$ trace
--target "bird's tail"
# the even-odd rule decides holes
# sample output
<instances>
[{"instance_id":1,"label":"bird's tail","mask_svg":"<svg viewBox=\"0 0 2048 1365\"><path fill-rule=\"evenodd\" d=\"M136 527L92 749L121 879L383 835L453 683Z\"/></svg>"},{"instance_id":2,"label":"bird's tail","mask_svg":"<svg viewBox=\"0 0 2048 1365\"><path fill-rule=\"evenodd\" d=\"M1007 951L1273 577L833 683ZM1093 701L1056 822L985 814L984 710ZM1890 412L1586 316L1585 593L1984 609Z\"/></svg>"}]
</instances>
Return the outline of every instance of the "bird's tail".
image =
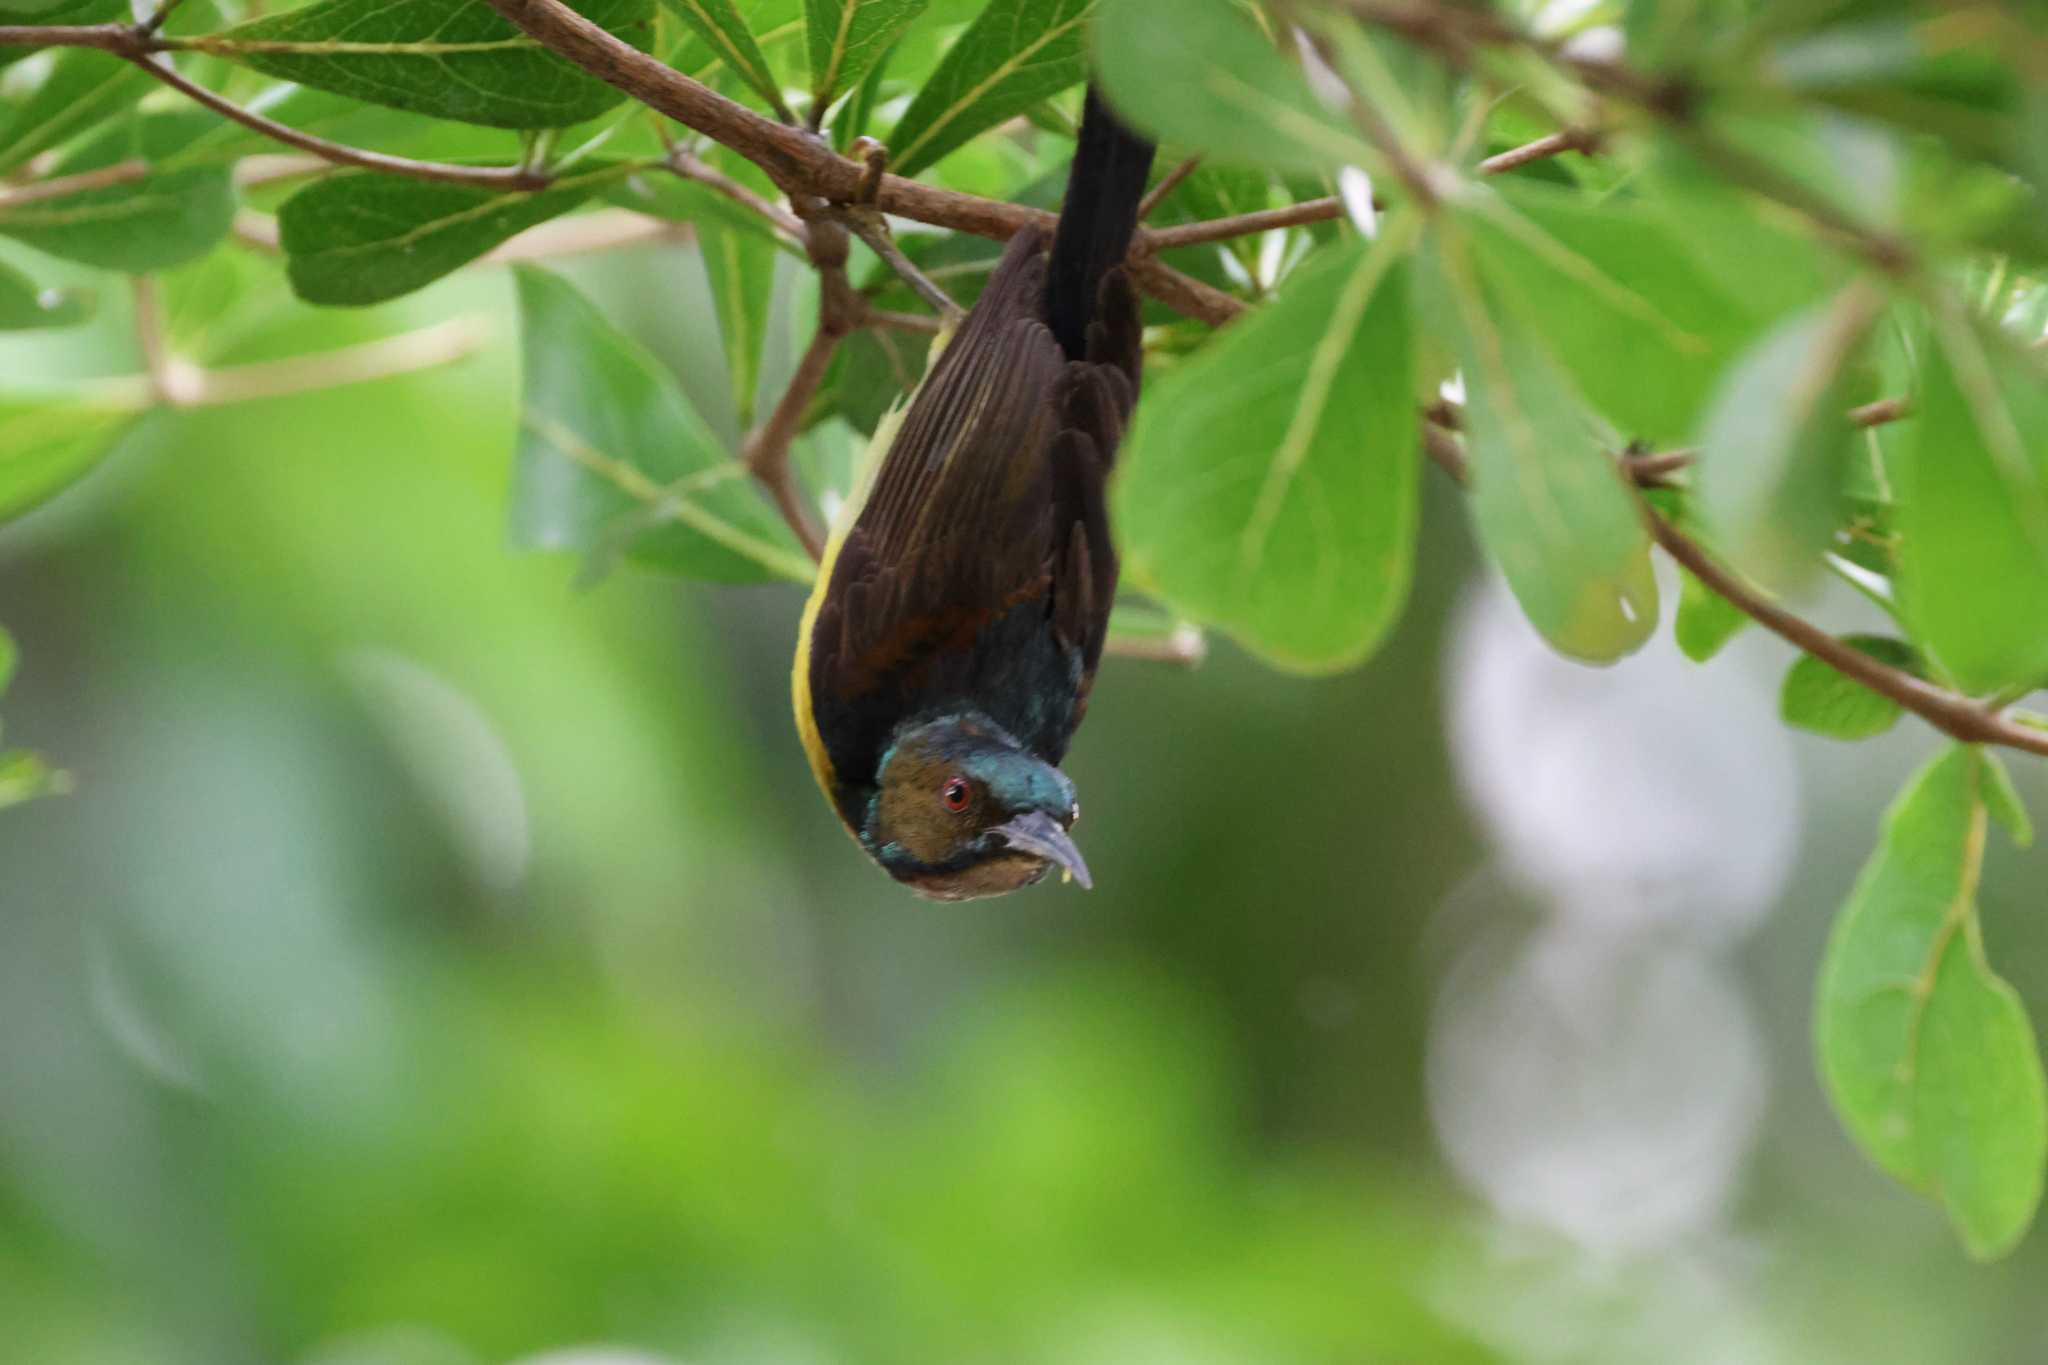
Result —
<instances>
[{"instance_id":1,"label":"bird's tail","mask_svg":"<svg viewBox=\"0 0 2048 1365\"><path fill-rule=\"evenodd\" d=\"M1088 90L1078 143L1052 251L1046 286L1046 319L1068 358L1086 358L1088 325L1094 318L1103 277L1123 260L1128 251L1155 152L1155 144L1123 123L1091 84Z\"/></svg>"}]
</instances>

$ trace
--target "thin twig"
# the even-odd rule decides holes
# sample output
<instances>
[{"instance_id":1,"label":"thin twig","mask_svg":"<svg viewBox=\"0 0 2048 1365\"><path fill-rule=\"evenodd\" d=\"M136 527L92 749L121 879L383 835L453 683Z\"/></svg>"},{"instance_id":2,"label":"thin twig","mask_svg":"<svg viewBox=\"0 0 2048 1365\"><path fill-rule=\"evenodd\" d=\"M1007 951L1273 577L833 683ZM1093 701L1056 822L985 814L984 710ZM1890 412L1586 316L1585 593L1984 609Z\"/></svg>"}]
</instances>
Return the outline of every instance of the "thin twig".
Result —
<instances>
[{"instance_id":1,"label":"thin twig","mask_svg":"<svg viewBox=\"0 0 2048 1365\"><path fill-rule=\"evenodd\" d=\"M1199 154L1184 160L1173 167L1141 200L1138 210L1138 218L1141 222L1148 218L1201 164L1202 158Z\"/></svg>"},{"instance_id":2,"label":"thin twig","mask_svg":"<svg viewBox=\"0 0 2048 1365\"><path fill-rule=\"evenodd\" d=\"M1165 634L1122 634L1112 631L1105 641L1104 653L1110 656L1140 661L1164 663L1188 667L1198 666L1207 657L1207 641L1203 632L1195 626L1181 623Z\"/></svg>"},{"instance_id":3,"label":"thin twig","mask_svg":"<svg viewBox=\"0 0 2048 1365\"><path fill-rule=\"evenodd\" d=\"M839 337L821 326L812 338L789 384L764 424L747 440L743 454L748 469L770 494L782 516L814 562L822 559L824 541L794 480L788 455L791 444L801 428L803 419L826 374Z\"/></svg>"},{"instance_id":4,"label":"thin twig","mask_svg":"<svg viewBox=\"0 0 2048 1365\"><path fill-rule=\"evenodd\" d=\"M822 560L824 541L796 478L790 458L791 447L824 380L838 342L862 324L867 314L867 299L852 287L845 271L850 251L845 227L811 201L799 205L809 216L805 233L806 250L819 275L821 288L818 327L780 399L765 421L745 442L743 457L748 469L769 493L780 514L814 561Z\"/></svg>"},{"instance_id":5,"label":"thin twig","mask_svg":"<svg viewBox=\"0 0 2048 1365\"><path fill-rule=\"evenodd\" d=\"M868 309L865 315L865 325L872 328L883 328L932 335L938 334L942 328L939 319L923 314L913 314L877 309Z\"/></svg>"},{"instance_id":6,"label":"thin twig","mask_svg":"<svg viewBox=\"0 0 2048 1365\"><path fill-rule=\"evenodd\" d=\"M837 206L857 203L870 176L868 165L838 155L829 145L799 129L775 122L693 80L599 27L557 0L488 0L492 7L544 47L655 110L746 156L792 197L808 196ZM1046 211L944 189L886 173L873 184L873 206L883 213L1003 241L1029 225L1050 229L1057 219ZM1147 292L1183 314L1211 323L1223 323L1243 311L1243 302L1157 262L1137 262L1133 275Z\"/></svg>"},{"instance_id":7,"label":"thin twig","mask_svg":"<svg viewBox=\"0 0 2048 1365\"><path fill-rule=\"evenodd\" d=\"M849 228L921 298L935 309L946 322L957 322L964 312L945 290L924 275L899 247L881 216L872 210L857 208L835 210L832 216Z\"/></svg>"},{"instance_id":8,"label":"thin twig","mask_svg":"<svg viewBox=\"0 0 2048 1365\"><path fill-rule=\"evenodd\" d=\"M1236 215L1161 228L1145 228L1138 239L1146 250L1161 251L1226 240L1275 229L1299 226L1341 218L1345 211L1341 198L1326 197L1273 209L1259 210Z\"/></svg>"},{"instance_id":9,"label":"thin twig","mask_svg":"<svg viewBox=\"0 0 2048 1365\"><path fill-rule=\"evenodd\" d=\"M1585 130L1565 129L1482 160L1477 168L1481 174L1491 175L1504 173L1528 164L1569 152L1591 153L1597 146L1597 135Z\"/></svg>"},{"instance_id":10,"label":"thin twig","mask_svg":"<svg viewBox=\"0 0 2048 1365\"><path fill-rule=\"evenodd\" d=\"M1814 658L1919 716L1952 737L1966 743L1994 744L2048 756L2048 732L2030 729L1988 706L1885 664L1777 605L1736 575L1644 501L1639 501L1639 510L1654 540L1701 583L1747 616ZM1469 463L1457 439L1441 425L1425 420L1420 429L1424 453L1462 485L1469 484Z\"/></svg>"},{"instance_id":11,"label":"thin twig","mask_svg":"<svg viewBox=\"0 0 2048 1365\"><path fill-rule=\"evenodd\" d=\"M151 61L145 46L119 53L159 81L207 108L262 135L335 164L403 176L414 179L503 190L533 190L546 187L552 179L546 172L523 166L480 167L416 160L343 145L285 125L245 108L179 74L166 63Z\"/></svg>"},{"instance_id":12,"label":"thin twig","mask_svg":"<svg viewBox=\"0 0 2048 1365\"><path fill-rule=\"evenodd\" d=\"M1911 398L1903 396L1893 396L1849 409L1848 419L1855 425L1862 428L1871 428L1903 419L1912 414Z\"/></svg>"},{"instance_id":13,"label":"thin twig","mask_svg":"<svg viewBox=\"0 0 2048 1365\"><path fill-rule=\"evenodd\" d=\"M459 317L426 328L324 352L219 369L194 371L198 382L192 394L176 406L204 407L290 396L304 392L331 389L435 368L464 359L487 343L491 335L488 323L479 317Z\"/></svg>"},{"instance_id":14,"label":"thin twig","mask_svg":"<svg viewBox=\"0 0 2048 1365\"><path fill-rule=\"evenodd\" d=\"M149 169L147 163L137 159L128 159L92 170L30 183L0 190L0 212L16 207L98 189L134 182L145 177Z\"/></svg>"},{"instance_id":15,"label":"thin twig","mask_svg":"<svg viewBox=\"0 0 2048 1365\"><path fill-rule=\"evenodd\" d=\"M623 209L609 208L547 221L516 235L469 265L473 266L553 259L645 245L686 242L695 238L694 229L689 224L677 223ZM250 209L240 209L233 220L233 235L243 244L271 255L281 251L276 218Z\"/></svg>"},{"instance_id":16,"label":"thin twig","mask_svg":"<svg viewBox=\"0 0 2048 1365\"><path fill-rule=\"evenodd\" d=\"M171 348L157 282L153 276L139 275L132 278L132 291L135 335L152 396L155 401L174 407L191 406L203 388L203 376L199 369L178 357Z\"/></svg>"},{"instance_id":17,"label":"thin twig","mask_svg":"<svg viewBox=\"0 0 2048 1365\"><path fill-rule=\"evenodd\" d=\"M678 176L702 184L764 218L793 243L801 243L804 235L803 223L786 208L767 199L745 185L717 169L679 145L667 156L666 165Z\"/></svg>"},{"instance_id":18,"label":"thin twig","mask_svg":"<svg viewBox=\"0 0 2048 1365\"><path fill-rule=\"evenodd\" d=\"M1644 517L1656 542L1705 586L1769 630L1848 677L1918 715L1953 738L1966 743L2000 745L2048 756L2048 732L2030 729L1964 695L1958 694L1885 664L1771 602L1726 569L1690 538L1645 504Z\"/></svg>"}]
</instances>

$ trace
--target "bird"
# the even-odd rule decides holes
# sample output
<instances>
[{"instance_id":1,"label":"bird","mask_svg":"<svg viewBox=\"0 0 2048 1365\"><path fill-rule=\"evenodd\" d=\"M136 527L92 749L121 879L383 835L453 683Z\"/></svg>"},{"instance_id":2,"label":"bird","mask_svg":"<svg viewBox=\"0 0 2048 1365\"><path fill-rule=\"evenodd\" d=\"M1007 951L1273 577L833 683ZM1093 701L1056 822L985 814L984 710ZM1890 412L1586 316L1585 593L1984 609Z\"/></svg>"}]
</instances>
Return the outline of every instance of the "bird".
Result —
<instances>
[{"instance_id":1,"label":"bird","mask_svg":"<svg viewBox=\"0 0 2048 1365\"><path fill-rule=\"evenodd\" d=\"M1071 831L1081 811L1072 782L1059 766L1084 715L1107 635L1119 570L1106 508L1106 484L1141 387L1143 330L1138 296L1125 264L1156 149L1089 86L1063 205L1052 233L1030 226L1013 234L981 296L941 347L909 403L879 428L873 448L883 451L836 518L800 628L791 682L797 727L814 776L839 818L874 862L920 897L957 902L1005 894L1041 880L1054 868L1086 889L1094 884Z\"/></svg>"}]
</instances>

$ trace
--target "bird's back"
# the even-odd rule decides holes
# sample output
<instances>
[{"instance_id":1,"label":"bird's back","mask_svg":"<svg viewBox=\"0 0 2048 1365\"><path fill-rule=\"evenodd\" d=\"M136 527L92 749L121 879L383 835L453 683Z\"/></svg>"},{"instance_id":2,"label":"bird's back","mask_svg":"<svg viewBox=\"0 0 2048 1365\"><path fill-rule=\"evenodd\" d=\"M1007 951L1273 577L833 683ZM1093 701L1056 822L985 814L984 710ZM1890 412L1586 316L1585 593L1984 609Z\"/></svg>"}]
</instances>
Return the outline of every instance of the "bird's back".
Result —
<instances>
[{"instance_id":1,"label":"bird's back","mask_svg":"<svg viewBox=\"0 0 2048 1365\"><path fill-rule=\"evenodd\" d=\"M1043 235L1029 230L1014 238L983 295L918 392L867 492L822 570L799 669L799 710L806 710L813 763L844 816L862 799L891 733L906 719L975 709L1051 763L1059 761L1077 724L1100 652L1117 571L1103 504L1110 457L1136 396L1137 301L1119 275L1110 289L1120 318L1100 330L1102 357L1069 363L1044 319L1046 256Z\"/></svg>"}]
</instances>

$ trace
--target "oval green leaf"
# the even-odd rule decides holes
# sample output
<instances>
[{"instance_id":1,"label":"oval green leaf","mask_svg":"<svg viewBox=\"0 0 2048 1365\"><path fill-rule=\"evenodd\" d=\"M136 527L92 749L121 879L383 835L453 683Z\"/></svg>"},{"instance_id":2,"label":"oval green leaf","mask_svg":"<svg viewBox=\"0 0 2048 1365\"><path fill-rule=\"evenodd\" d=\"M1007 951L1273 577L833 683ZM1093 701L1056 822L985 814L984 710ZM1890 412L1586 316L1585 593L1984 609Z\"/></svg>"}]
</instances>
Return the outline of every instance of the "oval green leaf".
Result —
<instances>
[{"instance_id":1,"label":"oval green leaf","mask_svg":"<svg viewBox=\"0 0 2048 1365\"><path fill-rule=\"evenodd\" d=\"M1843 414L1852 403L1846 367L1862 337L1862 328L1835 307L1809 309L1780 324L1738 359L1722 377L1703 424L1697 468L1699 504L1722 552L1745 572L1774 587L1786 587L1814 568L1842 519L1844 480L1862 436Z\"/></svg>"},{"instance_id":2,"label":"oval green leaf","mask_svg":"<svg viewBox=\"0 0 2048 1365\"><path fill-rule=\"evenodd\" d=\"M1569 379L1547 348L1544 328L1531 325L1484 286L1466 241L1446 225L1426 253L1425 317L1433 334L1450 346L1464 377L1467 399L1464 412L1475 515L1482 538L1531 623L1562 654L1590 662L1610 662L1638 648L1656 627L1657 595L1641 513L1614 460L1602 450Z\"/></svg>"},{"instance_id":3,"label":"oval green leaf","mask_svg":"<svg viewBox=\"0 0 2048 1365\"><path fill-rule=\"evenodd\" d=\"M1987 965L1975 897L1985 848L1990 787L1984 755L1956 746L1917 776L1889 813L1880 845L1835 926L1821 973L1816 1011L1818 1058L1839 1114L1855 1139L1883 1170L1940 1200L1972 1256L2001 1256L2019 1241L2039 1204L2048 1149L2048 1105L2034 1030L2016 993Z\"/></svg>"},{"instance_id":4,"label":"oval green leaf","mask_svg":"<svg viewBox=\"0 0 2048 1365\"><path fill-rule=\"evenodd\" d=\"M763 54L752 30L730 0L664 0L665 4L689 26L722 64L763 97L776 112L787 120L790 116L774 73Z\"/></svg>"},{"instance_id":5,"label":"oval green leaf","mask_svg":"<svg viewBox=\"0 0 2048 1365\"><path fill-rule=\"evenodd\" d=\"M40 289L27 277L10 267L0 263L0 331L37 330L74 326L89 320L95 311L96 297L92 291L76 289Z\"/></svg>"},{"instance_id":6,"label":"oval green leaf","mask_svg":"<svg viewBox=\"0 0 2048 1365\"><path fill-rule=\"evenodd\" d=\"M181 40L183 45L209 52L281 78L368 102L454 120L512 129L563 127L593 118L617 106L626 95L544 50L479 0L321 0L304 8L242 24L217 34ZM645 51L652 39L653 0L575 0L571 7L612 34Z\"/></svg>"},{"instance_id":7,"label":"oval green leaf","mask_svg":"<svg viewBox=\"0 0 2048 1365\"><path fill-rule=\"evenodd\" d=\"M1306 673L1357 664L1382 639L1406 602L1418 515L1413 327L1402 257L1413 220L1402 220L1377 244L1343 243L1294 273L1281 300L1233 325L1197 357L1150 384L1123 453L1114 489L1115 521L1131 578L1182 615L1223 631L1274 664Z\"/></svg>"},{"instance_id":8,"label":"oval green leaf","mask_svg":"<svg viewBox=\"0 0 2048 1365\"><path fill-rule=\"evenodd\" d=\"M382 302L415 291L479 257L516 234L577 207L600 188L619 179L626 168L609 165L573 175L538 193L506 193L475 187L413 181L371 172L342 173L310 185L282 204L277 218L291 286L300 297L315 304L358 306Z\"/></svg>"},{"instance_id":9,"label":"oval green leaf","mask_svg":"<svg viewBox=\"0 0 2048 1365\"><path fill-rule=\"evenodd\" d=\"M1348 121L1326 108L1311 91L1299 66L1277 48L1233 0L1103 0L1092 46L1099 77L1120 112L1165 140L1200 150L1215 161L1279 172L1327 169L1377 160Z\"/></svg>"},{"instance_id":10,"label":"oval green leaf","mask_svg":"<svg viewBox=\"0 0 2048 1365\"><path fill-rule=\"evenodd\" d=\"M530 548L615 553L680 576L716 582L810 581L814 568L751 484L744 467L724 450L673 379L646 350L611 326L585 298L561 278L533 267L519 267L517 275L525 372L520 441L516 456L512 532L515 543Z\"/></svg>"},{"instance_id":11,"label":"oval green leaf","mask_svg":"<svg viewBox=\"0 0 2048 1365\"><path fill-rule=\"evenodd\" d=\"M905 28L925 10L930 0L804 0L813 95L819 110L828 106L837 93L859 83Z\"/></svg>"},{"instance_id":12,"label":"oval green leaf","mask_svg":"<svg viewBox=\"0 0 2048 1365\"><path fill-rule=\"evenodd\" d=\"M1096 0L993 0L953 44L897 124L889 140L893 170L911 176L984 131L1081 81L1086 73L1084 28Z\"/></svg>"},{"instance_id":13,"label":"oval green leaf","mask_svg":"<svg viewBox=\"0 0 2048 1365\"><path fill-rule=\"evenodd\" d=\"M1871 690L1812 655L1801 655L1789 668L1780 691L1780 715L1790 725L1832 738L1856 741L1889 731L1903 712L1898 702ZM1918 674L1922 667L1917 651L1904 641L1880 636L1851 635L1841 642L1891 667Z\"/></svg>"},{"instance_id":14,"label":"oval green leaf","mask_svg":"<svg viewBox=\"0 0 2048 1365\"><path fill-rule=\"evenodd\" d=\"M1915 637L1962 687L1979 691L2038 684L2048 676L2048 389L2036 358L2010 352L2002 338L1981 336L1965 324L1938 326L1923 363L1915 416L1893 450L1899 505L1901 588Z\"/></svg>"}]
</instances>

